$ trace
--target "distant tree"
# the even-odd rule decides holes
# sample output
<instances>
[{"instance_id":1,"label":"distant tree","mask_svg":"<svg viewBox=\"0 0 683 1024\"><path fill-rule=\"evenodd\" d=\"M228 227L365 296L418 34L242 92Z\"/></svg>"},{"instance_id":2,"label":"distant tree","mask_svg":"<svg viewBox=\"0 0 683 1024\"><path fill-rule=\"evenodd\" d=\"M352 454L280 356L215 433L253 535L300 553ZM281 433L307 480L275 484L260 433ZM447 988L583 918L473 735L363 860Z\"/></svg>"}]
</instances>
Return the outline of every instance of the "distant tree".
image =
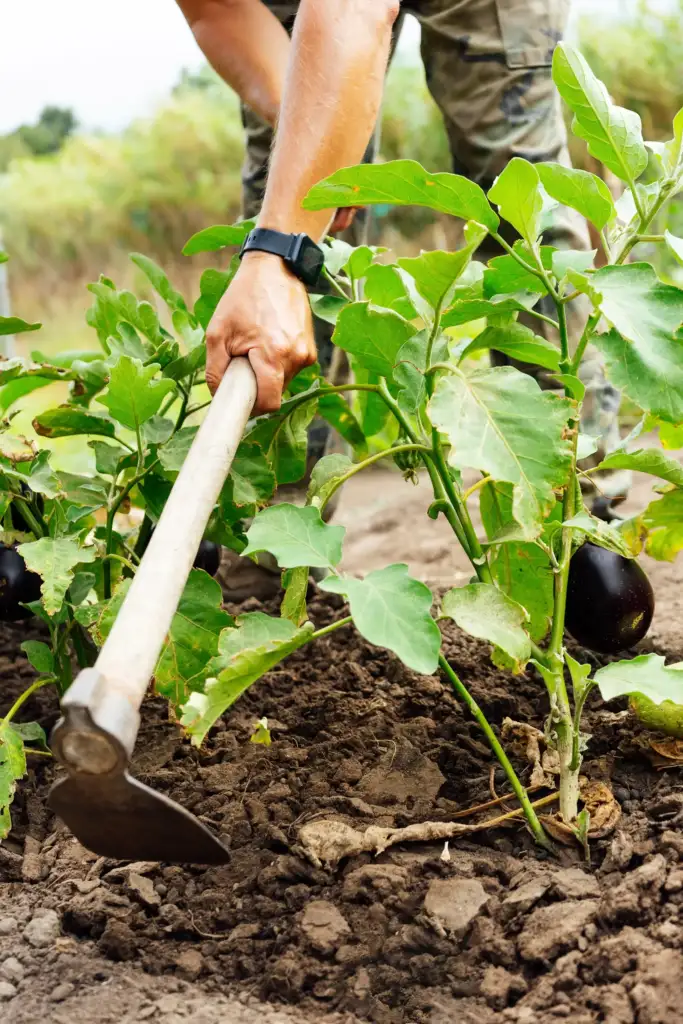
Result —
<instances>
[{"instance_id":1,"label":"distant tree","mask_svg":"<svg viewBox=\"0 0 683 1024\"><path fill-rule=\"evenodd\" d=\"M32 153L36 155L44 155L56 152L61 148L66 138L72 134L78 124L72 109L53 106L46 106L42 111L35 125L25 125L17 129L17 133Z\"/></svg>"}]
</instances>

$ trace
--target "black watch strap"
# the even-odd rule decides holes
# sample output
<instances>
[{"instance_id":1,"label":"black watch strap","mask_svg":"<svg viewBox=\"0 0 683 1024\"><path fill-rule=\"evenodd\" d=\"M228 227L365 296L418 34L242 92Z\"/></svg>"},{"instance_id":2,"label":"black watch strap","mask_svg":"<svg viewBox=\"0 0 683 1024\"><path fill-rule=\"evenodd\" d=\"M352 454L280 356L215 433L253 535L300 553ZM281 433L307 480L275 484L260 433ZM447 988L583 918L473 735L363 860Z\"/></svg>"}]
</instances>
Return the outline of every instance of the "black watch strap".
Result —
<instances>
[{"instance_id":1,"label":"black watch strap","mask_svg":"<svg viewBox=\"0 0 683 1024\"><path fill-rule=\"evenodd\" d=\"M324 251L305 234L290 234L267 228L254 228L246 238L241 249L240 256L250 251L260 251L276 255L283 259L289 270L308 287L313 287L317 284L324 262Z\"/></svg>"},{"instance_id":2,"label":"black watch strap","mask_svg":"<svg viewBox=\"0 0 683 1024\"><path fill-rule=\"evenodd\" d=\"M243 244L240 256L246 252L255 250L267 252L281 257L286 260L292 256L293 244L298 236L266 228L254 228L247 236Z\"/></svg>"}]
</instances>

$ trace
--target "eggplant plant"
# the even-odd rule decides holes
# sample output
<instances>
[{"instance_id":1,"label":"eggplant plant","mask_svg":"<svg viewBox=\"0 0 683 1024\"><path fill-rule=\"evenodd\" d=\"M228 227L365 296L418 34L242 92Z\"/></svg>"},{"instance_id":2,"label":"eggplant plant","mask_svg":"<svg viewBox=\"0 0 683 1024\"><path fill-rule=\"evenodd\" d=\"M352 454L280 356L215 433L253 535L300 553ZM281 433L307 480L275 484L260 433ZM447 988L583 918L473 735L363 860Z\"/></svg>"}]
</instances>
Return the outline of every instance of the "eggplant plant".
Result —
<instances>
[{"instance_id":1,"label":"eggplant plant","mask_svg":"<svg viewBox=\"0 0 683 1024\"><path fill-rule=\"evenodd\" d=\"M294 651L337 629L356 628L368 641L391 651L416 673L442 672L479 724L506 774L538 844L549 845L548 836L494 729L442 652L439 618L491 644L493 661L512 675L534 670L547 689L550 707L544 733L559 767L559 820L583 840L591 828L580 790L583 706L594 688L607 700L626 695L658 705L683 698L683 675L655 653L610 663L595 671L565 650L565 626L585 647L612 652L630 647L646 633L653 611L652 588L634 559L644 549L656 558L673 559L683 545L683 468L661 449L633 448L639 429L658 430L664 448L683 447L683 289L660 281L649 263L628 261L639 242L666 245L683 262L683 240L651 229L666 201L683 189L683 111L676 117L670 143L644 143L638 116L614 105L579 53L561 44L555 52L553 77L590 152L624 182L625 194L616 204L601 178L585 171L513 158L488 192L457 174L428 172L409 160L345 168L313 188L304 203L311 210L378 203L426 206L464 221L463 248L390 261L386 251L331 242L325 247L329 294L311 297L315 313L335 323L333 342L349 356L352 382L332 385L314 367L295 378L278 412L251 421L209 524L206 539L254 558L267 551L282 569L283 595L279 616L250 611L234 619L221 608L220 586L201 567L192 572L154 674L154 690L168 699L192 742L199 746L219 717L257 680ZM167 308L163 323L156 308L103 278L91 287L94 300L88 316L101 350L0 361L0 508L4 545L41 580L40 595L18 593L17 602L44 621L51 640L23 645L43 684L69 687L72 659L87 666L106 636L190 444L208 397L204 387L204 331L235 269L204 271L197 302L190 306L153 262L135 254L134 260ZM346 480L383 459L393 460L408 480L420 469L430 480L434 496L424 514L445 519L472 566L472 580L435 598L430 589L397 563L357 579L340 570L345 528L324 516L326 505ZM660 493L639 516L606 524L583 506L580 463L593 444L579 430L584 390L580 369L589 344L601 353L610 379L644 414L640 426L596 468L635 470L658 477ZM59 470L54 452L15 431L13 421L31 391L60 380L69 386L67 401L35 416L37 438L86 437L89 462L81 475ZM545 217L553 203L571 207L600 232L608 264L595 268L594 253L563 251L541 244ZM271 503L277 486L301 481L306 471L307 427L318 413L347 441L349 454L327 455L313 469L305 505ZM9 830L9 806L33 731L12 724L22 698L0 722L0 837ZM349 613L319 630L308 619L306 601L310 569L319 570L321 590L345 597ZM239 245L251 224L209 227L188 241L187 255ZM543 368L557 381L557 391L541 390L535 379L511 366L488 366L488 349ZM587 310L580 337L569 338L567 307L580 298ZM475 254L489 235L504 253L483 265ZM520 314L555 330L556 343L520 322ZM40 326L0 320L0 331L19 333ZM520 236L511 245L502 219ZM480 475L466 488L463 471ZM476 502L483 529L472 522Z\"/></svg>"}]
</instances>

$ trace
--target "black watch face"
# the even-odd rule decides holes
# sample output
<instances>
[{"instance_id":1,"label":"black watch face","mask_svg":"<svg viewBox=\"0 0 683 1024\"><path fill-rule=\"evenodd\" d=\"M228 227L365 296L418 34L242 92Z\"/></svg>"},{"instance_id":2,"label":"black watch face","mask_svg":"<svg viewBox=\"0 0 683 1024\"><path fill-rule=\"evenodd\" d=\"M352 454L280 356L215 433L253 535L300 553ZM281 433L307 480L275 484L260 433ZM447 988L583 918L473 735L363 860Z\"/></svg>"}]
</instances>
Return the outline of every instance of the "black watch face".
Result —
<instances>
[{"instance_id":1,"label":"black watch face","mask_svg":"<svg viewBox=\"0 0 683 1024\"><path fill-rule=\"evenodd\" d=\"M292 261L295 271L302 281L310 286L317 283L324 261L324 256L320 248L306 235L301 235L298 240L299 244L292 256Z\"/></svg>"}]
</instances>

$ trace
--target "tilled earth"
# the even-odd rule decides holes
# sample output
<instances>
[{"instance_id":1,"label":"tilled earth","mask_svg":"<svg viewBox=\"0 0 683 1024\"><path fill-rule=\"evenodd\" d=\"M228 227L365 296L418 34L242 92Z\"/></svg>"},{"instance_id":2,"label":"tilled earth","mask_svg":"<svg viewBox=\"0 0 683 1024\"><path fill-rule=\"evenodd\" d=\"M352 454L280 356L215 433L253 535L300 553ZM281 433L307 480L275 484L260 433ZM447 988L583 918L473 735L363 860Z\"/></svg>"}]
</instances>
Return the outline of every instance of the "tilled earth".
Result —
<instances>
[{"instance_id":1,"label":"tilled earth","mask_svg":"<svg viewBox=\"0 0 683 1024\"><path fill-rule=\"evenodd\" d=\"M655 769L647 734L635 726L624 706L592 701L586 717L591 738L585 770L591 780L609 782L622 812L615 830L593 844L590 868L579 849L564 847L558 860L539 855L519 821L444 843L400 844L375 857L367 853L344 859L335 867L314 865L301 846L300 829L308 822L334 820L356 828L450 821L460 811L508 790L476 725L440 679L413 675L391 655L373 648L350 630L342 630L292 656L240 701L198 752L182 740L162 700L146 702L135 773L197 814L230 845L230 864L208 869L108 861L86 852L50 815L44 800L54 769L47 759L36 759L14 805L15 830L0 850L0 1020L94 1023L152 1021L161 1024L267 1024L469 1022L670 1024L681 1019L683 992L683 786L680 768ZM448 627L445 653L497 727L507 717L541 726L547 709L541 683L532 674L512 680L491 667L486 647ZM649 646L673 660L683 659L683 645L670 611L678 599L680 570L666 565L654 580L658 599L669 618L657 618ZM30 633L24 625L0 630L0 708L32 678L18 645ZM440 560L430 554L415 566L413 514L404 508L387 561L407 557L425 578L439 577ZM317 596L311 603L312 619L321 626L344 614L338 598ZM48 727L56 717L56 700L42 690L25 712ZM393 509L371 511L362 528L386 548L392 537L380 523ZM254 722L266 714L273 733L272 747L249 743ZM349 550L350 568L366 540L352 524ZM385 474L375 480L376 493L391 495L396 479Z\"/></svg>"}]
</instances>

